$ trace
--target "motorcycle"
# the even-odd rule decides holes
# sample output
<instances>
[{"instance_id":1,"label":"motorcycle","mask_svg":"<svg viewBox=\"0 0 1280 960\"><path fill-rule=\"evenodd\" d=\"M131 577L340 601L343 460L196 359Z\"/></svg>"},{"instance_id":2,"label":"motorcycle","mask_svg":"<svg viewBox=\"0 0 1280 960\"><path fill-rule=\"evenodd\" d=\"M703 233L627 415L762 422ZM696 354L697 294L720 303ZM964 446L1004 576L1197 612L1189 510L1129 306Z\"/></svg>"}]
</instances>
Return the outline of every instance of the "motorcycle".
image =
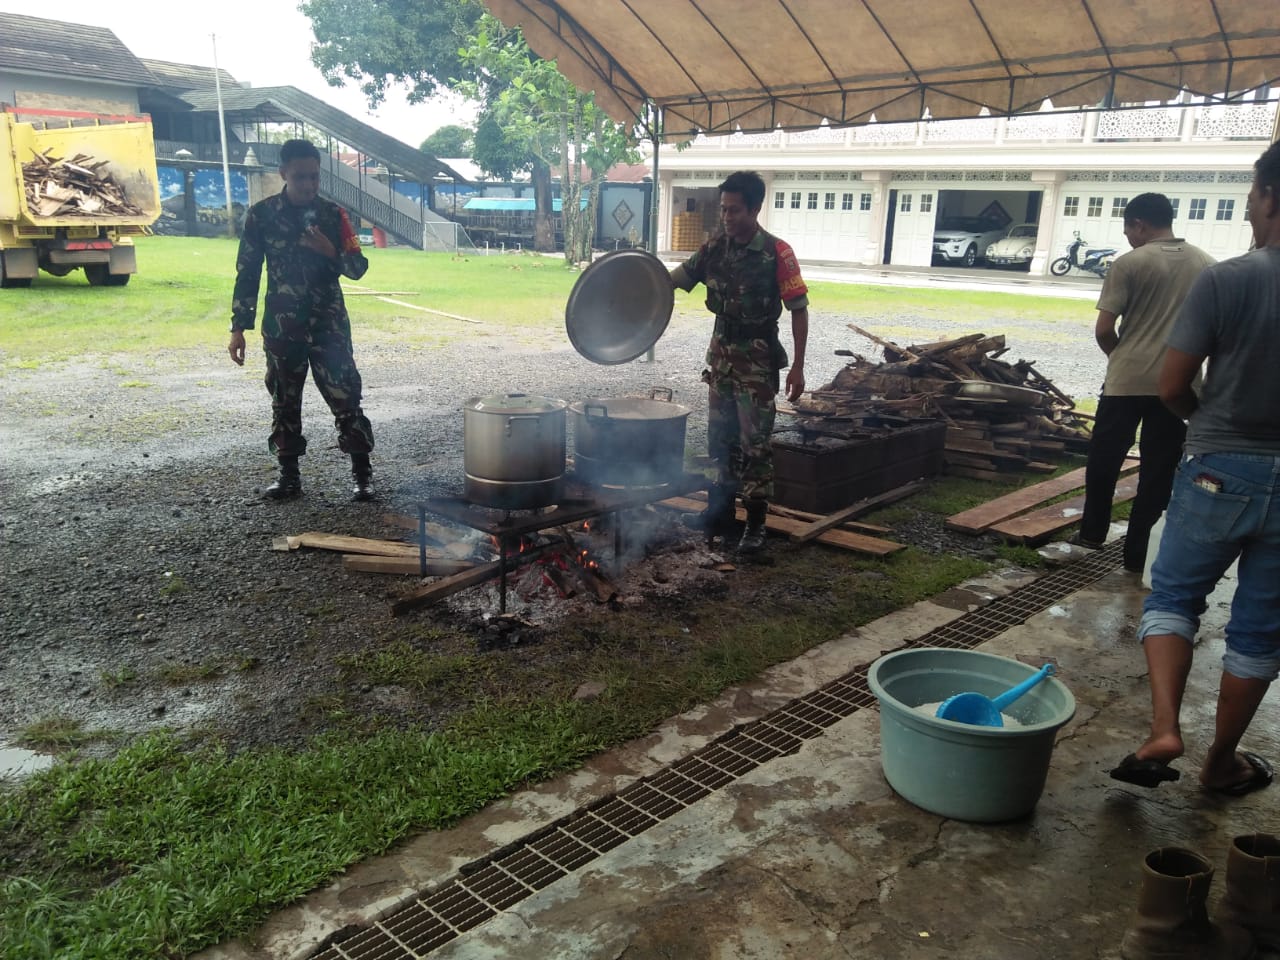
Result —
<instances>
[{"instance_id":1,"label":"motorcycle","mask_svg":"<svg viewBox=\"0 0 1280 960\"><path fill-rule=\"evenodd\" d=\"M1055 276L1064 276L1074 267L1080 270L1092 273L1105 279L1117 252L1115 248L1087 248L1087 241L1080 237L1079 231L1074 231L1074 240L1067 246L1067 256L1056 259L1049 265L1050 272ZM1080 249L1085 248L1084 258L1080 260Z\"/></svg>"}]
</instances>

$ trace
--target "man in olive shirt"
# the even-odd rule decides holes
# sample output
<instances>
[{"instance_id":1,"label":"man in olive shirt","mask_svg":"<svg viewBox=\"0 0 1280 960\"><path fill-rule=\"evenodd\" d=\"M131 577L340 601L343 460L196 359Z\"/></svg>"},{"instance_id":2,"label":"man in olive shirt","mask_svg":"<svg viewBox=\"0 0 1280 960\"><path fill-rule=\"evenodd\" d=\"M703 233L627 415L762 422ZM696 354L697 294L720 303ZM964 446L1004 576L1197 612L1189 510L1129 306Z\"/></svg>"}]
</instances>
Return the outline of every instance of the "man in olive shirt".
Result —
<instances>
[{"instance_id":1,"label":"man in olive shirt","mask_svg":"<svg viewBox=\"0 0 1280 960\"><path fill-rule=\"evenodd\" d=\"M1099 295L1095 337L1109 361L1090 446L1086 470L1086 497L1080 530L1073 542L1090 548L1103 545L1110 524L1115 487L1124 460L1141 426L1138 490L1131 509L1123 560L1126 570L1141 572L1144 568L1150 531L1167 506L1186 431L1183 420L1168 410L1158 397L1158 382L1168 336L1180 307L1198 274L1214 260L1202 250L1173 235L1171 202L1163 194L1145 193L1130 200L1124 211L1124 234L1134 249L1115 260Z\"/></svg>"}]
</instances>

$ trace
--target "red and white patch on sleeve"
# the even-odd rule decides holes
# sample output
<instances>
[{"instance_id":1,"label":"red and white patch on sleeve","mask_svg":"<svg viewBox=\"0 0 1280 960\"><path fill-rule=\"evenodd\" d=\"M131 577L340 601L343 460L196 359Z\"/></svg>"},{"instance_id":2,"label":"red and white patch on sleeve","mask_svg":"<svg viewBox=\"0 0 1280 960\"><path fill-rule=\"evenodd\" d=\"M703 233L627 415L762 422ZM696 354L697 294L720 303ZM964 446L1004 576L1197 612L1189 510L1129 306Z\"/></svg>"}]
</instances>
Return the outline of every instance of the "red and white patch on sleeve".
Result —
<instances>
[{"instance_id":1,"label":"red and white patch on sleeve","mask_svg":"<svg viewBox=\"0 0 1280 960\"><path fill-rule=\"evenodd\" d=\"M784 303L790 301L807 294L807 287L801 275L797 259L792 248L785 241L777 240L776 249L776 273L780 296Z\"/></svg>"},{"instance_id":2,"label":"red and white patch on sleeve","mask_svg":"<svg viewBox=\"0 0 1280 960\"><path fill-rule=\"evenodd\" d=\"M340 219L341 239L342 251L346 253L356 253L360 251L360 244L359 239L350 222L345 209L339 209Z\"/></svg>"}]
</instances>

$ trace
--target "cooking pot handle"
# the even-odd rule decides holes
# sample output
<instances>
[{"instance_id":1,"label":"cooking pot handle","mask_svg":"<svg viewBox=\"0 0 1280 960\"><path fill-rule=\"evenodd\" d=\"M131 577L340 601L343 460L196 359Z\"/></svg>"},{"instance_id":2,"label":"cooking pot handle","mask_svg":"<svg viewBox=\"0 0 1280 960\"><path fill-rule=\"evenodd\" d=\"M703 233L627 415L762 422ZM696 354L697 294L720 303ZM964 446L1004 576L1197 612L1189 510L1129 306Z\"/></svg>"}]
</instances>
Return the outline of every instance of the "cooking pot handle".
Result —
<instances>
[{"instance_id":1,"label":"cooking pot handle","mask_svg":"<svg viewBox=\"0 0 1280 960\"><path fill-rule=\"evenodd\" d=\"M508 437L512 437L512 424L518 420L530 420L535 421L536 425L535 435L540 435L542 417L539 415L512 415L507 417L505 433Z\"/></svg>"},{"instance_id":2,"label":"cooking pot handle","mask_svg":"<svg viewBox=\"0 0 1280 960\"><path fill-rule=\"evenodd\" d=\"M650 393L650 399L657 400L660 393L665 393L666 395L664 399L667 402L672 402L674 397L673 391L671 388L661 387L652 387Z\"/></svg>"},{"instance_id":3,"label":"cooking pot handle","mask_svg":"<svg viewBox=\"0 0 1280 960\"><path fill-rule=\"evenodd\" d=\"M600 416L607 418L609 417L606 404L583 403L583 413L584 417L590 418L592 408L597 409L601 411Z\"/></svg>"}]
</instances>

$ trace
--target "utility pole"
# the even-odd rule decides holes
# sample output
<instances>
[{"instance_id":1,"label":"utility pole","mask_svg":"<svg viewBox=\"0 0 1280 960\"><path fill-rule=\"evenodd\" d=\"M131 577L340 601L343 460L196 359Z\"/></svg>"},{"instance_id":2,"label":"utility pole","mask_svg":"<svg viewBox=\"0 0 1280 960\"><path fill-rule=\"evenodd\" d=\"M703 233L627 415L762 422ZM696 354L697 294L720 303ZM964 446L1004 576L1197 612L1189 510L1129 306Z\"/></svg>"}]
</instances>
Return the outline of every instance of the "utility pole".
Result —
<instances>
[{"instance_id":1,"label":"utility pole","mask_svg":"<svg viewBox=\"0 0 1280 960\"><path fill-rule=\"evenodd\" d=\"M231 186L226 128L220 79L220 71L218 66L216 42L216 34L210 34L213 46L213 60L220 132L222 161L227 220L227 232L229 237L235 237L236 231L232 202Z\"/></svg>"}]
</instances>

